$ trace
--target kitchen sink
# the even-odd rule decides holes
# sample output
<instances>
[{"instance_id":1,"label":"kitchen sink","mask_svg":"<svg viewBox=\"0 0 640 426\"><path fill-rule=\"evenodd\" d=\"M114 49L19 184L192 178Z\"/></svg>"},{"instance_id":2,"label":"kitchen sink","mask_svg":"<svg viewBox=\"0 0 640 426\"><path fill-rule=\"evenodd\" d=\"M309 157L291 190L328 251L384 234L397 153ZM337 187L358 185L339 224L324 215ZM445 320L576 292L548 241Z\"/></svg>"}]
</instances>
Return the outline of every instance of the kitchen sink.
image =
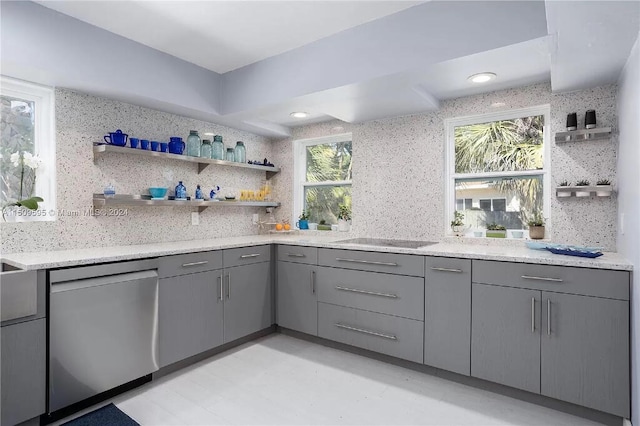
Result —
<instances>
[{"instance_id":1,"label":"kitchen sink","mask_svg":"<svg viewBox=\"0 0 640 426\"><path fill-rule=\"evenodd\" d=\"M425 241L407 240L380 239L370 238L354 238L343 240L335 241L335 243L353 244L364 245L368 245L384 247L391 247L408 248L415 249L426 246L437 244L436 242Z\"/></svg>"}]
</instances>

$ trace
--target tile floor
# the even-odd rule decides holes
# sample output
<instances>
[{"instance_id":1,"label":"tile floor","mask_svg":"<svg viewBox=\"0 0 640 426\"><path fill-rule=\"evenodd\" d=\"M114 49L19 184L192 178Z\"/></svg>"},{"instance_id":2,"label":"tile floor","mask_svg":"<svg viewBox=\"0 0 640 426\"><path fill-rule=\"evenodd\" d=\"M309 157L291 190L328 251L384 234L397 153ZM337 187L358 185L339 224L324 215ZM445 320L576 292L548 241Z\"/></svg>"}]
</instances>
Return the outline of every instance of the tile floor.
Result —
<instances>
[{"instance_id":1,"label":"tile floor","mask_svg":"<svg viewBox=\"0 0 640 426\"><path fill-rule=\"evenodd\" d=\"M597 425L584 419L529 403L474 388L368 358L279 334L273 334L220 354L119 396L112 400L118 407L142 425L405 425Z\"/></svg>"}]
</instances>

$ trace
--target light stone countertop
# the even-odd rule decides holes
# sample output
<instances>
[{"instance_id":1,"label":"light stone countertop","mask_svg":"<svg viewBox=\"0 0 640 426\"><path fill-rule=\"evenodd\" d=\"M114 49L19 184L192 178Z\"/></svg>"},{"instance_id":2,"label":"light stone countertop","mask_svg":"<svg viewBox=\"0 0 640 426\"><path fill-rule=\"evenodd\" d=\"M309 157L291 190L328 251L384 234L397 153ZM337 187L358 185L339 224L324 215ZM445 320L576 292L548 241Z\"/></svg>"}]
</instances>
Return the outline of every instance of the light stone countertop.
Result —
<instances>
[{"instance_id":1,"label":"light stone countertop","mask_svg":"<svg viewBox=\"0 0 640 426\"><path fill-rule=\"evenodd\" d=\"M335 248L392 253L437 256L541 264L630 271L634 268L631 263L618 253L607 252L601 257L593 259L553 254L545 251L527 249L523 241L521 246L499 246L457 243L439 243L417 249L338 243L351 236L332 233L329 237L315 233L306 234L278 235L273 234L158 243L139 245L119 246L40 252L6 254L2 256L1 261L16 267L29 270L58 268L137 259L195 252L252 246L276 243L281 244Z\"/></svg>"}]
</instances>

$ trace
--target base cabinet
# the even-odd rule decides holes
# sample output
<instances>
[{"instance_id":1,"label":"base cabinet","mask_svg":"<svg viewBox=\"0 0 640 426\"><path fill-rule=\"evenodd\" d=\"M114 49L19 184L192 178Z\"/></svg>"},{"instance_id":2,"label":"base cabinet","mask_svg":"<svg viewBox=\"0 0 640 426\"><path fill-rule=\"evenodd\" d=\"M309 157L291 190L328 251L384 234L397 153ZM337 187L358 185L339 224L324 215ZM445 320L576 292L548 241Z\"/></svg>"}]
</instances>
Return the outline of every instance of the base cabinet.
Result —
<instances>
[{"instance_id":1,"label":"base cabinet","mask_svg":"<svg viewBox=\"0 0 640 426\"><path fill-rule=\"evenodd\" d=\"M317 270L316 266L307 264L277 261L277 315L276 322L280 326L315 336L318 336L318 315L317 296L315 286L315 275Z\"/></svg>"},{"instance_id":2,"label":"base cabinet","mask_svg":"<svg viewBox=\"0 0 640 426\"><path fill-rule=\"evenodd\" d=\"M1 366L1 382L0 386L1 400L1 409L0 424L5 425L13 425L37 417L45 412L46 377L46 319L42 318L37 320L29 321L7 326L0 328Z\"/></svg>"}]
</instances>

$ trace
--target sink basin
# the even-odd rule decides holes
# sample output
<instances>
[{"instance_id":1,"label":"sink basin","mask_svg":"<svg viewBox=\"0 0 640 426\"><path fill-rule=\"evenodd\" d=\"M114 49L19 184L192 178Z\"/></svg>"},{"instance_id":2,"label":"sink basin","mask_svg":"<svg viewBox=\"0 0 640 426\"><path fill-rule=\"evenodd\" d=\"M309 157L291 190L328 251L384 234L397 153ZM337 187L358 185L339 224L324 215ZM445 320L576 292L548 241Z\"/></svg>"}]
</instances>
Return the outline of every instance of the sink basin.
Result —
<instances>
[{"instance_id":1,"label":"sink basin","mask_svg":"<svg viewBox=\"0 0 640 426\"><path fill-rule=\"evenodd\" d=\"M437 244L436 242L425 241L407 240L379 239L371 238L355 238L351 239L341 240L334 242L337 243L367 245L386 247L391 247L408 248L415 249L426 246Z\"/></svg>"}]
</instances>

